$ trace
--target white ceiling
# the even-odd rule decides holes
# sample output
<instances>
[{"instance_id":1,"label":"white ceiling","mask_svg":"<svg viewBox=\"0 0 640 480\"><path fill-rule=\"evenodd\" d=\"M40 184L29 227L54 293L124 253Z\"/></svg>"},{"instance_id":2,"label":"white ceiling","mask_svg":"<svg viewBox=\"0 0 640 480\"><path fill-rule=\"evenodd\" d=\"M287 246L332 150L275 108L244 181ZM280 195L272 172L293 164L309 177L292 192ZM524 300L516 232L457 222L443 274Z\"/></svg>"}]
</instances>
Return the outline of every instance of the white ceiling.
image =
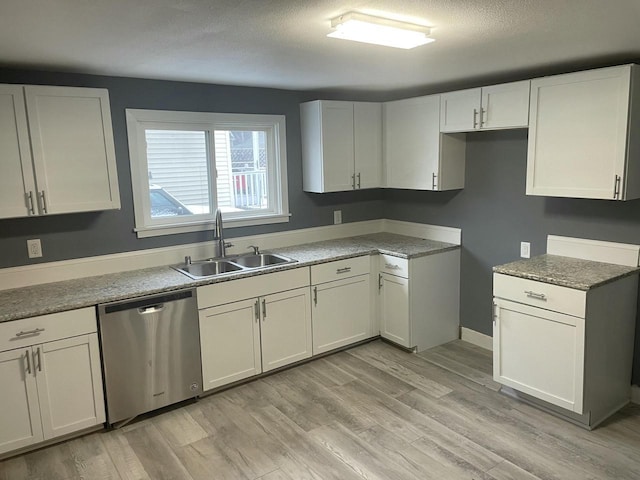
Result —
<instances>
[{"instance_id":1,"label":"white ceiling","mask_svg":"<svg viewBox=\"0 0 640 480\"><path fill-rule=\"evenodd\" d=\"M640 0L222 0L0 0L0 65L98 74L304 90L327 89L396 90L454 82L470 78L501 75L545 67L611 58L640 58ZM389 16L431 26L436 42L407 51L328 38L330 19L350 11Z\"/></svg>"}]
</instances>

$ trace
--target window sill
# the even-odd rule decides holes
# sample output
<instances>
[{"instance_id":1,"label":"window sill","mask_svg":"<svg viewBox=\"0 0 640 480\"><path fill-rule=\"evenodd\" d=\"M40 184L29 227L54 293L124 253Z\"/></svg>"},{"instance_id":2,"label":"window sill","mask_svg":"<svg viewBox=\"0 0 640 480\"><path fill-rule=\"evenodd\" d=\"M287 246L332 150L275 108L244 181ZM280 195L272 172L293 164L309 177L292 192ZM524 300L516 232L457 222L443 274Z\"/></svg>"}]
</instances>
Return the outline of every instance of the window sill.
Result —
<instances>
[{"instance_id":1,"label":"window sill","mask_svg":"<svg viewBox=\"0 0 640 480\"><path fill-rule=\"evenodd\" d=\"M207 221L188 224L176 225L162 225L147 227L135 228L134 230L138 238L146 238L158 236L213 230L214 223ZM239 227L273 224L276 223L284 223L289 222L290 214L279 214L275 215L242 219L244 218L231 219L223 221L225 229Z\"/></svg>"}]
</instances>

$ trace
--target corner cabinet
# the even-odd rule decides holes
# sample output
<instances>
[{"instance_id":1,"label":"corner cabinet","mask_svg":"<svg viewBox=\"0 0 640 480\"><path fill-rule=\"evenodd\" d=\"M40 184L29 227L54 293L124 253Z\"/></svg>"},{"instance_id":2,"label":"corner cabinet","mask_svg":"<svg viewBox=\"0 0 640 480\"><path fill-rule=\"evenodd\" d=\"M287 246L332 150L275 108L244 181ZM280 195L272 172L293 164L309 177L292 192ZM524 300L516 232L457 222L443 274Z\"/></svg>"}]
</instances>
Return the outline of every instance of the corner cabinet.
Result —
<instances>
[{"instance_id":1,"label":"corner cabinet","mask_svg":"<svg viewBox=\"0 0 640 480\"><path fill-rule=\"evenodd\" d=\"M440 127L440 132L468 132L472 131L514 128L524 128L528 127L529 112L530 80L528 80L446 93L441 94Z\"/></svg>"},{"instance_id":2,"label":"corner cabinet","mask_svg":"<svg viewBox=\"0 0 640 480\"><path fill-rule=\"evenodd\" d=\"M383 103L383 125L385 177L384 186L388 188L441 191L464 188L466 142L464 135L445 135L440 133L440 94Z\"/></svg>"},{"instance_id":3,"label":"corner cabinet","mask_svg":"<svg viewBox=\"0 0 640 480\"><path fill-rule=\"evenodd\" d=\"M102 424L105 420L103 389L95 310L91 308L82 309L9 322L0 323L0 381L3 387L0 397L0 454Z\"/></svg>"},{"instance_id":4,"label":"corner cabinet","mask_svg":"<svg viewBox=\"0 0 640 480\"><path fill-rule=\"evenodd\" d=\"M400 258L383 254L379 256L379 272L380 332L381 336L403 347L418 351L424 350L459 338L460 249L456 249L440 253L409 259Z\"/></svg>"},{"instance_id":5,"label":"corner cabinet","mask_svg":"<svg viewBox=\"0 0 640 480\"><path fill-rule=\"evenodd\" d=\"M0 85L0 154L3 158L0 168L0 218L22 217L40 215L104 210L120 208L120 202L108 91L103 89L49 86Z\"/></svg>"},{"instance_id":6,"label":"corner cabinet","mask_svg":"<svg viewBox=\"0 0 640 480\"><path fill-rule=\"evenodd\" d=\"M345 191L381 187L382 151L382 109L380 103L332 101L319 100L300 104L303 160L303 187L305 191L319 193Z\"/></svg>"},{"instance_id":7,"label":"corner cabinet","mask_svg":"<svg viewBox=\"0 0 640 480\"><path fill-rule=\"evenodd\" d=\"M640 84L637 80L639 66L634 65L620 66L534 79L531 86L531 106L528 148L526 194L531 195L584 198L626 200L640 198L640 138L637 134L640 129L640 115L637 111L640 100Z\"/></svg>"},{"instance_id":8,"label":"corner cabinet","mask_svg":"<svg viewBox=\"0 0 640 480\"><path fill-rule=\"evenodd\" d=\"M272 273L199 287L197 291L203 375L203 387L205 391L219 387L311 357L312 353L312 340L309 277L309 268L300 268L282 272Z\"/></svg>"}]
</instances>

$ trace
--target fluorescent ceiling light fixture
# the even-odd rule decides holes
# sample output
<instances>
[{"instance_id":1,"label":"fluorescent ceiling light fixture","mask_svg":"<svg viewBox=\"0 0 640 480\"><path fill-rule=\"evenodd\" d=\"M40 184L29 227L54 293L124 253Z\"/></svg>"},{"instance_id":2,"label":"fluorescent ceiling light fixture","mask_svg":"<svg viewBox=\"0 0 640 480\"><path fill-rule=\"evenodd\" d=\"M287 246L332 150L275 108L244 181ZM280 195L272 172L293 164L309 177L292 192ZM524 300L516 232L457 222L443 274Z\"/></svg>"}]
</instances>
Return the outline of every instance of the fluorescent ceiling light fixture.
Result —
<instances>
[{"instance_id":1,"label":"fluorescent ceiling light fixture","mask_svg":"<svg viewBox=\"0 0 640 480\"><path fill-rule=\"evenodd\" d=\"M435 41L429 36L432 30L428 27L385 18L377 17L355 12L349 12L333 19L330 26L336 30L326 35L329 37L405 49L409 49Z\"/></svg>"}]
</instances>

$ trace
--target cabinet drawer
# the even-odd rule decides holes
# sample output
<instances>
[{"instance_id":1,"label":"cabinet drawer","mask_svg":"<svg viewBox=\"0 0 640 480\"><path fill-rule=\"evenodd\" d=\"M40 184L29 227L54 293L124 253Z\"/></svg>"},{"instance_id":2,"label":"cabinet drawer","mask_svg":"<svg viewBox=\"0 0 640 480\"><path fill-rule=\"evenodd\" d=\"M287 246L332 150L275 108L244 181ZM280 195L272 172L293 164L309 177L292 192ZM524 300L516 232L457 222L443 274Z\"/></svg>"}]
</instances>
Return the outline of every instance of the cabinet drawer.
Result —
<instances>
[{"instance_id":1,"label":"cabinet drawer","mask_svg":"<svg viewBox=\"0 0 640 480\"><path fill-rule=\"evenodd\" d=\"M392 275L399 276L405 278L409 277L408 259L401 258L385 254L381 254L379 258L379 264L380 272L387 273Z\"/></svg>"},{"instance_id":2,"label":"cabinet drawer","mask_svg":"<svg viewBox=\"0 0 640 480\"><path fill-rule=\"evenodd\" d=\"M360 256L343 260L335 261L317 265L311 266L311 283L315 285L331 281L370 273L370 256Z\"/></svg>"},{"instance_id":3,"label":"cabinet drawer","mask_svg":"<svg viewBox=\"0 0 640 480\"><path fill-rule=\"evenodd\" d=\"M586 309L586 292L569 288L502 274L494 274L494 296L500 298L553 311L584 318Z\"/></svg>"},{"instance_id":4,"label":"cabinet drawer","mask_svg":"<svg viewBox=\"0 0 640 480\"><path fill-rule=\"evenodd\" d=\"M0 351L9 350L75 336L97 332L95 307L88 307L81 309L68 311L0 323Z\"/></svg>"}]
</instances>

